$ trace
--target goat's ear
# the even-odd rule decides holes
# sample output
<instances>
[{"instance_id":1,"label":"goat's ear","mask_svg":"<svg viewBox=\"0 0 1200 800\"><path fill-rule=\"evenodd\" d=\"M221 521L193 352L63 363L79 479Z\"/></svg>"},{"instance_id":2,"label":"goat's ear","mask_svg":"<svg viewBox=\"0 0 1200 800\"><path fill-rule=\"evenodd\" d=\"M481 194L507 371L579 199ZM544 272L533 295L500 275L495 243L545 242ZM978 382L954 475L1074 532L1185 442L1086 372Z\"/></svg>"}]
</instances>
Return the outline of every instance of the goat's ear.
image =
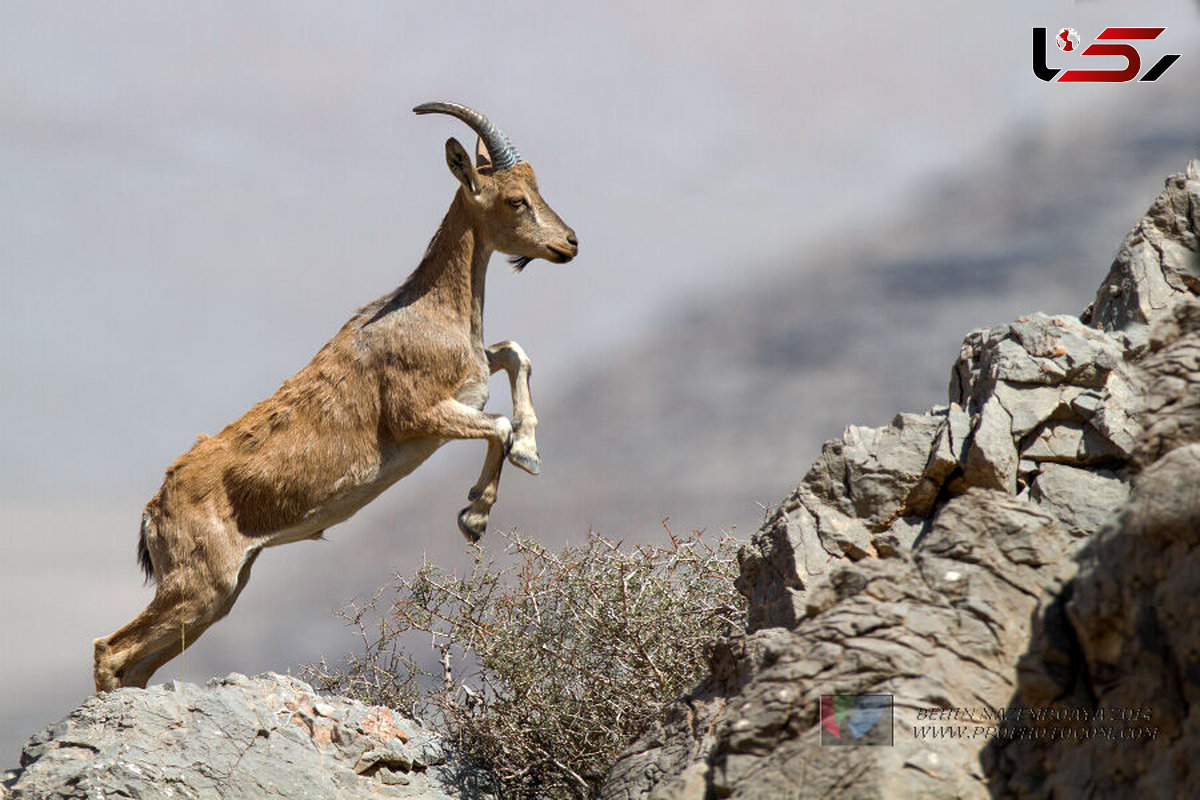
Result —
<instances>
[{"instance_id":1,"label":"goat's ear","mask_svg":"<svg viewBox=\"0 0 1200 800\"><path fill-rule=\"evenodd\" d=\"M477 137L476 148L476 165L477 169L481 170L492 167L492 160L486 146L481 137Z\"/></svg>"},{"instance_id":2,"label":"goat's ear","mask_svg":"<svg viewBox=\"0 0 1200 800\"><path fill-rule=\"evenodd\" d=\"M451 172L463 185L471 195L477 195L480 190L479 176L466 151L460 143L454 138L449 138L445 146L447 163Z\"/></svg>"}]
</instances>

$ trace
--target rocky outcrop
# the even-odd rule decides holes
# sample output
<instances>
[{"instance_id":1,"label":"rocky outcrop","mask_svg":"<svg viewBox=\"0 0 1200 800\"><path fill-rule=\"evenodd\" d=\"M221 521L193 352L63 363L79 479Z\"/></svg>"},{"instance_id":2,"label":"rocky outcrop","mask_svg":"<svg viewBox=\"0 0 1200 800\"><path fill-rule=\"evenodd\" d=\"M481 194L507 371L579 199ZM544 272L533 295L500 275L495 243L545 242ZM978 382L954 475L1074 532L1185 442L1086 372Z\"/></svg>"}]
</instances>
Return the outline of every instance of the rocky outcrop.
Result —
<instances>
[{"instance_id":1,"label":"rocky outcrop","mask_svg":"<svg viewBox=\"0 0 1200 800\"><path fill-rule=\"evenodd\" d=\"M1185 175L1173 176L1142 222L1128 235L1095 301L1081 318L1035 314L1001 327L968 333L952 373L948 405L923 415L901 414L885 429L849 428L840 441L829 442L798 488L775 510L741 553L739 588L750 603L746 635L716 648L711 675L626 753L610 773L603 797L615 799L737 797L1006 797L1012 786L1034 787L1070 756L1076 777L1086 773L1085 757L1063 745L1058 756L1032 759L1023 750L992 745L984 762L979 755L1023 702L1044 704L1073 691L1081 704L1123 669L1175 676L1172 683L1142 681L1145 691L1173 689L1177 709L1187 709L1198 637L1187 638L1182 607L1194 594L1180 565L1176 582L1163 584L1171 553L1186 554L1199 529L1181 480L1193 456L1186 444L1200 428L1194 382L1198 351L1183 332L1200 316L1189 299L1200 287L1200 164L1193 162ZM894 747L821 747L821 695L879 694L894 696ZM1144 520L1146 486L1161 486L1160 469L1171 469L1178 502L1157 507L1176 539L1168 546L1161 532L1133 547L1109 520ZM1120 558L1142 566L1143 574L1114 582ZM1144 592L1149 585L1176 598L1168 615L1156 594ZM1144 466L1134 497L1129 497L1129 478ZM1077 630L1082 622L1094 629L1094 642ZM1129 765L1113 765L1114 774L1128 774ZM1133 702L1128 690L1110 700Z\"/></svg>"},{"instance_id":2,"label":"rocky outcrop","mask_svg":"<svg viewBox=\"0 0 1200 800\"><path fill-rule=\"evenodd\" d=\"M1194 794L1200 762L1200 715L1195 711L1200 694L1200 621L1193 604L1200 593L1200 366L1200 302L1191 300L1175 305L1170 316L1152 330L1150 354L1142 365L1147 384L1146 431L1134 457L1146 467L1134 478L1132 497L1119 513L1080 550L1075 580L1035 622L1035 635L1019 666L1017 690L1008 705L1041 711L999 732L985 754L993 796L1023 798L1094 796L1110 798L1179 797Z\"/></svg>"},{"instance_id":3,"label":"rocky outcrop","mask_svg":"<svg viewBox=\"0 0 1200 800\"><path fill-rule=\"evenodd\" d=\"M66 718L31 738L21 754L21 766L6 784L12 800L27 800L176 797L197 800L244 800L248 798L298 798L342 800L357 798L406 798L428 800L488 797L481 775L449 758L440 738L387 708L369 707L355 701L320 696L307 684L287 676L268 673L251 678L235 674L202 687L174 682L146 689L122 689L92 697Z\"/></svg>"}]
</instances>

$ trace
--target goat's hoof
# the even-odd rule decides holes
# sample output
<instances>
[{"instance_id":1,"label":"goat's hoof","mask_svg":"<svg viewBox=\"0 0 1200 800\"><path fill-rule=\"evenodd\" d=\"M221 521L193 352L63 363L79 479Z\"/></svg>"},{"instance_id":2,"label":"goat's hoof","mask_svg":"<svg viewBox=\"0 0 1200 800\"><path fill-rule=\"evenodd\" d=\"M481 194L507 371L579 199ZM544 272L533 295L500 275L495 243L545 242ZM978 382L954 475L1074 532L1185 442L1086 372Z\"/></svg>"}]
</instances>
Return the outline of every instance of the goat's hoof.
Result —
<instances>
[{"instance_id":1,"label":"goat's hoof","mask_svg":"<svg viewBox=\"0 0 1200 800\"><path fill-rule=\"evenodd\" d=\"M107 639L103 637L94 640L94 680L97 693L115 690L121 686L120 682L110 664L110 650Z\"/></svg>"},{"instance_id":2,"label":"goat's hoof","mask_svg":"<svg viewBox=\"0 0 1200 800\"><path fill-rule=\"evenodd\" d=\"M523 470L532 475L536 475L540 474L540 460L536 451L529 453L520 449L514 448L509 454L508 459L513 465Z\"/></svg>"},{"instance_id":3,"label":"goat's hoof","mask_svg":"<svg viewBox=\"0 0 1200 800\"><path fill-rule=\"evenodd\" d=\"M467 507L461 510L458 516L458 527L469 542L476 543L483 535L487 527L488 515L480 513L472 512L471 508Z\"/></svg>"}]
</instances>

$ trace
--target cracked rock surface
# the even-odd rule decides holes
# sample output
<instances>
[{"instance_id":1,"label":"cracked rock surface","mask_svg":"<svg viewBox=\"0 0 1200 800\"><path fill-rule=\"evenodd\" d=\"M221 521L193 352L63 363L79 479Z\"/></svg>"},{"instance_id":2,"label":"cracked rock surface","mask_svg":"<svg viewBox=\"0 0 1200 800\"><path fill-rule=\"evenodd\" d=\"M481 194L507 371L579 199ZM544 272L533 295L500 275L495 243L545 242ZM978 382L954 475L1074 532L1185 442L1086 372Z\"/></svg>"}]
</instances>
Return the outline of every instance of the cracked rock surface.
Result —
<instances>
[{"instance_id":1,"label":"cracked rock surface","mask_svg":"<svg viewBox=\"0 0 1200 800\"><path fill-rule=\"evenodd\" d=\"M482 790L481 777L450 759L438 737L389 709L318 695L308 684L289 676L267 673L250 678L235 674L202 686L173 682L144 689L122 689L92 697L63 720L32 737L23 749L20 768L6 784L11 800L56 800L60 798L181 798L191 800L237 800L261 798L454 800L490 796Z\"/></svg>"},{"instance_id":2,"label":"cracked rock surface","mask_svg":"<svg viewBox=\"0 0 1200 800\"><path fill-rule=\"evenodd\" d=\"M1134 477L1131 499L1080 550L1076 578L1035 621L1035 634L1020 663L1017 686L1010 704L1046 712L1039 718L994 737L985 754L993 796L1019 798L1094 796L1110 798L1181 797L1194 795L1200 761L1200 619L1194 609L1200 590L1200 379L1200 302L1191 299L1174 305L1170 317L1152 328L1152 353L1142 364L1149 386L1144 418L1148 426L1134 456L1144 468Z\"/></svg>"},{"instance_id":3,"label":"cracked rock surface","mask_svg":"<svg viewBox=\"0 0 1200 800\"><path fill-rule=\"evenodd\" d=\"M750 605L746 633L716 647L709 676L621 756L602 789L606 800L819 797L890 798L969 797L1182 796L1200 752L1200 702L1200 628L1187 610L1200 591L1200 483L1200 253L1200 162L1192 162L1185 173L1172 176L1141 222L1128 234L1093 303L1080 317L1032 314L1007 325L968 333L952 370L948 405L923 414L900 414L884 429L849 427L840 441L829 442L797 489L774 510L741 552L738 585ZM1174 709L1160 720L1171 746L1148 758L1145 749L1127 747L1118 758L1104 742L1046 744L993 737L997 712L1016 706L1146 702ZM820 695L893 694L894 747L821 747ZM931 709L965 709L969 716L929 720ZM960 732L951 738L932 738L930 725Z\"/></svg>"}]
</instances>

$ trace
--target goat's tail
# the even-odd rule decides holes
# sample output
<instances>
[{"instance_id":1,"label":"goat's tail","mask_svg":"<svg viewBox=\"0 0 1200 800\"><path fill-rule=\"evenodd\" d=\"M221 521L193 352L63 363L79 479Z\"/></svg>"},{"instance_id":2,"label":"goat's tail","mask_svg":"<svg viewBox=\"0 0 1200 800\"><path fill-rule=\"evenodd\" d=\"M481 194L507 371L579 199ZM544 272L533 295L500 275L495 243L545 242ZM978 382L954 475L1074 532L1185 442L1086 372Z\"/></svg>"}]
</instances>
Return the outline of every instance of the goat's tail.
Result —
<instances>
[{"instance_id":1,"label":"goat's tail","mask_svg":"<svg viewBox=\"0 0 1200 800\"><path fill-rule=\"evenodd\" d=\"M154 580L154 568L148 545L148 537L156 532L156 519L152 509L148 507L143 515L137 547L137 559L145 576L146 584Z\"/></svg>"}]
</instances>

